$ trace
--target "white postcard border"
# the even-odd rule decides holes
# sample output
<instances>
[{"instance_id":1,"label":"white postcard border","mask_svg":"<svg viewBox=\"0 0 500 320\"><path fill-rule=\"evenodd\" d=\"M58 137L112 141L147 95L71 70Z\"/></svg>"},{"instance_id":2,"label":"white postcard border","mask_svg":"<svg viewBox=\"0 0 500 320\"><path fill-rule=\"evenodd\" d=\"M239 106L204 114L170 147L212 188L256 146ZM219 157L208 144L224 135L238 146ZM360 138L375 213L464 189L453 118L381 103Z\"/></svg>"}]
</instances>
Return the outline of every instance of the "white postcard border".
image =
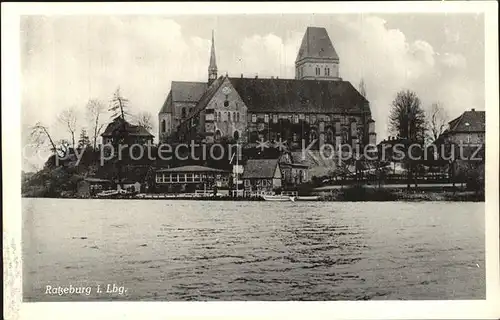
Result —
<instances>
[{"instance_id":1,"label":"white postcard border","mask_svg":"<svg viewBox=\"0 0 500 320\"><path fill-rule=\"evenodd\" d=\"M498 89L498 4L494 2L439 2L357 2L327 3L323 2L293 3L274 2L270 3L153 3L44 3L2 4L2 136L3 174L4 314L6 319L107 319L111 318L140 319L149 319L213 317L217 318L322 319L389 319L498 318L500 314L498 303L500 296L499 242L498 187L499 102ZM26 14L165 14L169 15L186 14L239 14L286 13L291 14L322 13L381 13L418 12L485 13L485 93L488 112L487 122L486 175L486 270L487 288L486 300L474 301L395 301L337 302L94 302L22 303L21 256L21 192L20 85L20 49L19 16Z\"/></svg>"}]
</instances>

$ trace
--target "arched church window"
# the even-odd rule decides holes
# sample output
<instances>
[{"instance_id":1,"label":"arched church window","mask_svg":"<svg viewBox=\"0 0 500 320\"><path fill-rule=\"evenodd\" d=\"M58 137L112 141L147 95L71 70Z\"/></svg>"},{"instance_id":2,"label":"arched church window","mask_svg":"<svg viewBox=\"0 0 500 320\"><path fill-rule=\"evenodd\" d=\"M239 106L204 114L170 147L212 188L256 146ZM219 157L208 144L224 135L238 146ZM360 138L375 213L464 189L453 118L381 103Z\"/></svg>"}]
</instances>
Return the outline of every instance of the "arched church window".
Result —
<instances>
[{"instance_id":1,"label":"arched church window","mask_svg":"<svg viewBox=\"0 0 500 320\"><path fill-rule=\"evenodd\" d=\"M185 118L186 116L186 108L185 107L181 109L181 118Z\"/></svg>"},{"instance_id":2,"label":"arched church window","mask_svg":"<svg viewBox=\"0 0 500 320\"><path fill-rule=\"evenodd\" d=\"M240 114L238 111L236 114L237 117L236 122L240 122Z\"/></svg>"},{"instance_id":3,"label":"arched church window","mask_svg":"<svg viewBox=\"0 0 500 320\"><path fill-rule=\"evenodd\" d=\"M240 136L238 131L236 129L233 135L233 137L237 142L239 140L239 136Z\"/></svg>"},{"instance_id":4,"label":"arched church window","mask_svg":"<svg viewBox=\"0 0 500 320\"><path fill-rule=\"evenodd\" d=\"M161 130L162 132L166 132L166 121L164 118L162 121Z\"/></svg>"}]
</instances>

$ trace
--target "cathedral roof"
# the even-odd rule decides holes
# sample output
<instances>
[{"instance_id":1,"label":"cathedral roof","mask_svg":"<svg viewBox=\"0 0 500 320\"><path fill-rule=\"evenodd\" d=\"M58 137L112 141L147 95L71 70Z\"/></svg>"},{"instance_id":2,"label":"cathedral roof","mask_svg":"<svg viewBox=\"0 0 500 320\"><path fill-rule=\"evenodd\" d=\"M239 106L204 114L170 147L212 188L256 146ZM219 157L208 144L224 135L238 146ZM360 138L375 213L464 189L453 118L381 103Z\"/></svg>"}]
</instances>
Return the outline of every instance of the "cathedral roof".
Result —
<instances>
[{"instance_id":1,"label":"cathedral roof","mask_svg":"<svg viewBox=\"0 0 500 320\"><path fill-rule=\"evenodd\" d=\"M339 60L337 53L334 48L331 41L325 28L315 27L308 27L304 35L296 60L296 62L306 58L311 58L330 59Z\"/></svg>"},{"instance_id":2,"label":"cathedral roof","mask_svg":"<svg viewBox=\"0 0 500 320\"><path fill-rule=\"evenodd\" d=\"M360 113L365 112L370 114L368 102L348 81L325 81L286 79L233 78L229 78L233 86L240 96L247 107L249 112L291 112L314 113Z\"/></svg>"},{"instance_id":3,"label":"cathedral roof","mask_svg":"<svg viewBox=\"0 0 500 320\"><path fill-rule=\"evenodd\" d=\"M160 111L160 113L171 112L169 105L173 102L190 102L194 103L198 102L207 89L207 82L194 82L176 81L172 81L171 90Z\"/></svg>"},{"instance_id":4,"label":"cathedral roof","mask_svg":"<svg viewBox=\"0 0 500 320\"><path fill-rule=\"evenodd\" d=\"M210 101L221 85L224 81L225 77L221 76L213 82L212 83L206 90L200 98L192 114L193 115L198 113L198 111L203 110Z\"/></svg>"}]
</instances>

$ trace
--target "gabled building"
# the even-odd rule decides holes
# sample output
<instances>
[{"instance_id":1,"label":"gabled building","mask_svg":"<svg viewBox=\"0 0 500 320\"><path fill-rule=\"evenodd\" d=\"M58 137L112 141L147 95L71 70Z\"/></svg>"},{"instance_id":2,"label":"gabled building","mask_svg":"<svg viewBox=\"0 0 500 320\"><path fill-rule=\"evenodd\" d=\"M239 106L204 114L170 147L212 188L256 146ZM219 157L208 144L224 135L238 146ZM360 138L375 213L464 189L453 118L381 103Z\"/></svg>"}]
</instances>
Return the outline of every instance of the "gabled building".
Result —
<instances>
[{"instance_id":1,"label":"gabled building","mask_svg":"<svg viewBox=\"0 0 500 320\"><path fill-rule=\"evenodd\" d=\"M277 189L282 187L282 175L279 162L279 159L249 159L245 164L242 178L246 194L247 193L253 193L262 192L269 193Z\"/></svg>"},{"instance_id":2,"label":"gabled building","mask_svg":"<svg viewBox=\"0 0 500 320\"><path fill-rule=\"evenodd\" d=\"M485 111L476 111L474 108L469 111L466 111L461 115L448 123L448 128L443 133L438 140L442 142L450 142L458 144L460 143L467 144L484 144L485 140Z\"/></svg>"},{"instance_id":3,"label":"gabled building","mask_svg":"<svg viewBox=\"0 0 500 320\"><path fill-rule=\"evenodd\" d=\"M134 144L139 144L144 145L148 143L148 142L153 143L153 135L147 131L144 127L136 125L132 125L121 117L117 117L110 123L109 123L104 132L101 134L103 141L102 141L104 145L109 144L114 144L119 143L131 145Z\"/></svg>"},{"instance_id":4,"label":"gabled building","mask_svg":"<svg viewBox=\"0 0 500 320\"><path fill-rule=\"evenodd\" d=\"M171 193L182 192L195 192L201 190L210 190L215 187L222 188L227 188L228 186L229 178L231 173L228 171L207 167L194 165L171 168L160 169L155 172L155 188L157 192L167 192Z\"/></svg>"},{"instance_id":5,"label":"gabled building","mask_svg":"<svg viewBox=\"0 0 500 320\"><path fill-rule=\"evenodd\" d=\"M170 137L178 141L197 140L212 143L223 140L238 140L244 143L254 143L258 141L285 141L300 148L302 140L308 144L316 140L316 150L323 142L335 145L344 143L365 145L376 141L375 122L372 117L369 103L350 82L342 80L339 73L339 58L325 28L308 27L306 31L296 59L296 70L295 79L229 77L225 76L217 77L217 69L213 35L207 82L185 83L173 82L171 90L159 114L160 128L160 143Z\"/></svg>"}]
</instances>

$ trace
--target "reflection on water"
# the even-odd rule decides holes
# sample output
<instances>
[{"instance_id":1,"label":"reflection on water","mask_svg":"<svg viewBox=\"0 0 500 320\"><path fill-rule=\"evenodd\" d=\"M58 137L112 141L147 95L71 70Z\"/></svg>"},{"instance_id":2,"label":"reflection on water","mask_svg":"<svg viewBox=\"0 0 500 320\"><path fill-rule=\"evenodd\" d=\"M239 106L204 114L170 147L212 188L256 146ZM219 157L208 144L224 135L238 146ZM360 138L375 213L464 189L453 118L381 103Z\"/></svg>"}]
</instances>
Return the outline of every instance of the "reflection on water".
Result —
<instances>
[{"instance_id":1,"label":"reflection on water","mask_svg":"<svg viewBox=\"0 0 500 320\"><path fill-rule=\"evenodd\" d=\"M24 227L23 231L24 271L23 289L26 301L142 300L355 300L382 299L485 299L484 245L484 203L334 203L198 202L194 201L72 200L24 199ZM47 295L45 286L105 286L109 284L128 288L124 294L93 292L89 295Z\"/></svg>"}]
</instances>

